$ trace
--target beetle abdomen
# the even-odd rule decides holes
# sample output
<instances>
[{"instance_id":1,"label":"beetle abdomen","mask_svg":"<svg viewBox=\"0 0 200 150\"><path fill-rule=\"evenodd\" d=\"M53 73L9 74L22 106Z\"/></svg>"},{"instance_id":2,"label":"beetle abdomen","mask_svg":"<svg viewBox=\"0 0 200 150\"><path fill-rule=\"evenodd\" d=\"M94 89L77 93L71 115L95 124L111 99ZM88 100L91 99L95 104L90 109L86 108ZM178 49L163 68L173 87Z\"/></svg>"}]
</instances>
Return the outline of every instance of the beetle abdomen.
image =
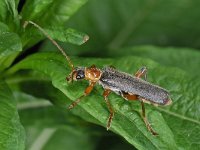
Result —
<instances>
[{"instance_id":1,"label":"beetle abdomen","mask_svg":"<svg viewBox=\"0 0 200 150\"><path fill-rule=\"evenodd\" d=\"M126 73L118 71L114 69L109 67L105 67L102 71L102 74L99 83L100 84L105 88L108 88L117 93L124 92L132 94L137 95L152 102L157 104L164 105L168 103L170 99L169 97L169 93L164 89L156 85L154 85L150 83L139 78L137 78Z\"/></svg>"}]
</instances>

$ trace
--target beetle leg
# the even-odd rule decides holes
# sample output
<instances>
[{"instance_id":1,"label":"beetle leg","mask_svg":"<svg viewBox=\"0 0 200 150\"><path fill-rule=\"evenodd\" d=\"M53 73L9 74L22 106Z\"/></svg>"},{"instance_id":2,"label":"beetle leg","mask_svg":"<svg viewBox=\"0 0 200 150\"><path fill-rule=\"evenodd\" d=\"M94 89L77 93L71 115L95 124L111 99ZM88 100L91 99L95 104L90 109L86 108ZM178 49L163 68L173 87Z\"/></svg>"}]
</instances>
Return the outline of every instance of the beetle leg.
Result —
<instances>
[{"instance_id":1,"label":"beetle leg","mask_svg":"<svg viewBox=\"0 0 200 150\"><path fill-rule=\"evenodd\" d=\"M136 73L135 76L138 78L140 78L144 76L144 80L147 80L147 68L145 67L140 68Z\"/></svg>"},{"instance_id":2,"label":"beetle leg","mask_svg":"<svg viewBox=\"0 0 200 150\"><path fill-rule=\"evenodd\" d=\"M111 125L112 120L114 116L114 112L112 107L107 97L108 97L108 96L111 92L111 90L107 89L106 88L103 94L104 98L104 99L106 103L110 113L107 124L107 129L108 131Z\"/></svg>"},{"instance_id":3,"label":"beetle leg","mask_svg":"<svg viewBox=\"0 0 200 150\"><path fill-rule=\"evenodd\" d=\"M92 90L96 82L91 82L87 88L85 90L84 94L81 96L71 104L68 108L69 109L71 109L79 103L83 97L84 97L91 93Z\"/></svg>"},{"instance_id":4,"label":"beetle leg","mask_svg":"<svg viewBox=\"0 0 200 150\"><path fill-rule=\"evenodd\" d=\"M129 100L138 100L138 96L133 94L126 93L122 92L121 95L124 99Z\"/></svg>"},{"instance_id":5,"label":"beetle leg","mask_svg":"<svg viewBox=\"0 0 200 150\"><path fill-rule=\"evenodd\" d=\"M142 101L141 100L142 110L142 117L145 123L148 130L154 135L158 135L159 134L154 131L146 117L145 112L144 102Z\"/></svg>"},{"instance_id":6,"label":"beetle leg","mask_svg":"<svg viewBox=\"0 0 200 150\"><path fill-rule=\"evenodd\" d=\"M153 135L158 135L153 129L147 119L145 113L145 109L143 101L141 101L142 109L142 117L147 128ZM127 93L123 93L122 95L125 99L130 100L136 100L141 99L139 96L132 94Z\"/></svg>"}]
</instances>

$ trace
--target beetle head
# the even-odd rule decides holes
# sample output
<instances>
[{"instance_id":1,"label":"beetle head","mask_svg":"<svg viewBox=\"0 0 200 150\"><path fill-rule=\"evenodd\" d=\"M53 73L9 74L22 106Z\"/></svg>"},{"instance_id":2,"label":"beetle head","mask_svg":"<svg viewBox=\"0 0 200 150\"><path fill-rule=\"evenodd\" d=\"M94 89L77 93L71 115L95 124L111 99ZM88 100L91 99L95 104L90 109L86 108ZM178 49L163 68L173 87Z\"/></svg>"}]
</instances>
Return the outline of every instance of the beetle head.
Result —
<instances>
[{"instance_id":1,"label":"beetle head","mask_svg":"<svg viewBox=\"0 0 200 150\"><path fill-rule=\"evenodd\" d=\"M75 80L75 81L83 79L91 81L96 82L100 79L101 75L102 74L100 69L96 68L93 64L91 67L78 67L74 68L72 72L70 74L66 79L68 80L66 81L71 81Z\"/></svg>"},{"instance_id":2,"label":"beetle head","mask_svg":"<svg viewBox=\"0 0 200 150\"><path fill-rule=\"evenodd\" d=\"M66 81L75 81L83 79L85 79L85 68L83 67L78 67L74 68L72 72L70 74L66 79L68 80Z\"/></svg>"}]
</instances>

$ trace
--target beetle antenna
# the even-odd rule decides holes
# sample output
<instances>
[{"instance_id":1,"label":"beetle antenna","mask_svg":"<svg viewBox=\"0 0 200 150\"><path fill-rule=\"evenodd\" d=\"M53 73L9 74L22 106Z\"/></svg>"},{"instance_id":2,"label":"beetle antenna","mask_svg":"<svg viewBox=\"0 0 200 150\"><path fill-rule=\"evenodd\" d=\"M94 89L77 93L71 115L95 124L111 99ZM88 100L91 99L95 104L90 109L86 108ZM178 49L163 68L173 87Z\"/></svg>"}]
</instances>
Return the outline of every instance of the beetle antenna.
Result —
<instances>
[{"instance_id":1,"label":"beetle antenna","mask_svg":"<svg viewBox=\"0 0 200 150\"><path fill-rule=\"evenodd\" d=\"M59 50L65 57L68 62L70 67L71 67L72 71L74 70L74 66L69 57L65 52L61 46L52 38L51 37L44 29L37 24L31 21L25 21L24 25L23 26L25 29L27 25L30 24L31 24L37 28L51 41Z\"/></svg>"}]
</instances>

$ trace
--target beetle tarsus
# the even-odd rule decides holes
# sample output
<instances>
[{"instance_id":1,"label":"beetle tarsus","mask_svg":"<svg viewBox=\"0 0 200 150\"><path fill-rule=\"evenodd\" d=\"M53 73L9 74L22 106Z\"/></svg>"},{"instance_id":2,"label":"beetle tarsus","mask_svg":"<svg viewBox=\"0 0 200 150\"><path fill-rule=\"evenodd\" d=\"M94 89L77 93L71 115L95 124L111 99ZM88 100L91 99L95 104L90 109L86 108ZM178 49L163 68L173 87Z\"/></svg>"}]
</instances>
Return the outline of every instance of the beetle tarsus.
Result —
<instances>
[{"instance_id":1,"label":"beetle tarsus","mask_svg":"<svg viewBox=\"0 0 200 150\"><path fill-rule=\"evenodd\" d=\"M75 101L71 104L70 104L68 108L69 110L73 108L80 102L83 97L85 97L85 95L83 95L80 97Z\"/></svg>"},{"instance_id":2,"label":"beetle tarsus","mask_svg":"<svg viewBox=\"0 0 200 150\"><path fill-rule=\"evenodd\" d=\"M107 124L107 130L109 130L111 125L112 120L114 116L114 115L113 111L112 113L110 113Z\"/></svg>"}]
</instances>

